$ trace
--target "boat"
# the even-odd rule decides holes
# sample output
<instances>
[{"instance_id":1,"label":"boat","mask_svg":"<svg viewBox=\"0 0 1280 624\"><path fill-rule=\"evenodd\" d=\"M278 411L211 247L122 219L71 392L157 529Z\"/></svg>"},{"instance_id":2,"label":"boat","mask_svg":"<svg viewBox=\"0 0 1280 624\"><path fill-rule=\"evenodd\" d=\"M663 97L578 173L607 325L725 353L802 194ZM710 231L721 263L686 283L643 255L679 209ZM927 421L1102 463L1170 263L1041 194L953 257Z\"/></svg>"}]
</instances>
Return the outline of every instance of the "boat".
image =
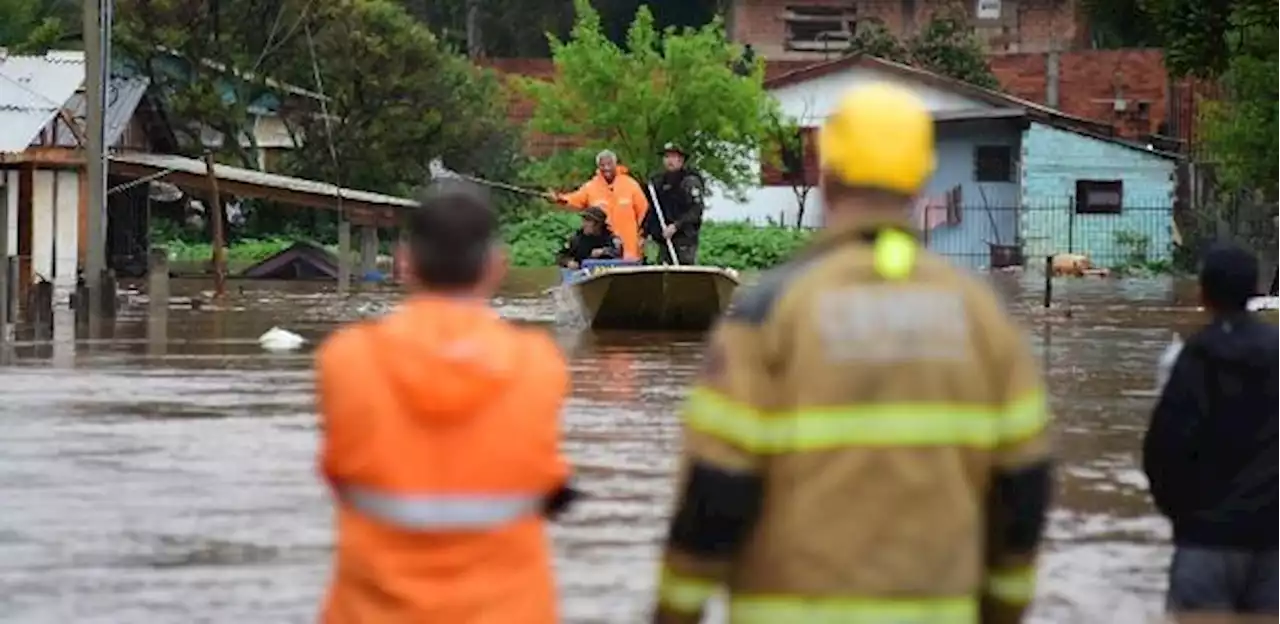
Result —
<instances>
[{"instance_id":1,"label":"boat","mask_svg":"<svg viewBox=\"0 0 1280 624\"><path fill-rule=\"evenodd\" d=\"M644 265L634 261L608 260L587 260L580 269L563 269L559 297L568 298L559 304L575 307L581 322L595 329L706 331L728 306L733 292L740 283L735 269L709 266Z\"/></svg>"}]
</instances>

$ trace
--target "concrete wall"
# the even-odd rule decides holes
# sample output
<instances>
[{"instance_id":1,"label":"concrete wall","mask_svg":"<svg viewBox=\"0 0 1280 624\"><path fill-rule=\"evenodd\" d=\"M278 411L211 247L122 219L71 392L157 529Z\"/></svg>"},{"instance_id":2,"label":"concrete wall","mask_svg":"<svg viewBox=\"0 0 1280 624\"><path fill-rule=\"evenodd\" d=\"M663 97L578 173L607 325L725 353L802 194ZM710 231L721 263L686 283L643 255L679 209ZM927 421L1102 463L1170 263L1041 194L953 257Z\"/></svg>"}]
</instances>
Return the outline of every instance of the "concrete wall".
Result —
<instances>
[{"instance_id":1,"label":"concrete wall","mask_svg":"<svg viewBox=\"0 0 1280 624\"><path fill-rule=\"evenodd\" d=\"M978 146L1011 146L1016 159L1022 129L1008 120L942 124L937 135L937 169L925 191L928 196L943 193L959 184L962 194L960 223L952 226L943 225L930 227L928 234L929 247L951 259L955 263L973 268L985 267L990 263L988 242L1013 245L1018 229L1016 208L1020 200L1016 173L1011 182L978 182L975 178L975 152Z\"/></svg>"},{"instance_id":2,"label":"concrete wall","mask_svg":"<svg viewBox=\"0 0 1280 624\"><path fill-rule=\"evenodd\" d=\"M1115 263L1130 252L1128 246L1118 243L1117 236L1140 236L1148 239L1148 260L1168 260L1171 253L1176 162L1157 154L1034 123L1022 135L1022 197L1025 208L1021 215L1021 229L1029 258L1069 251L1089 255L1099 264ZM1076 180L1119 180L1123 182L1122 213L1117 215L1075 214L1074 200Z\"/></svg>"},{"instance_id":3,"label":"concrete wall","mask_svg":"<svg viewBox=\"0 0 1280 624\"><path fill-rule=\"evenodd\" d=\"M32 173L31 217L32 221L31 273L33 281L42 278L53 282L55 303L64 304L75 289L79 265L80 195L80 176L76 170L39 169ZM11 204L11 218L15 235L11 242L16 250L16 210Z\"/></svg>"}]
</instances>

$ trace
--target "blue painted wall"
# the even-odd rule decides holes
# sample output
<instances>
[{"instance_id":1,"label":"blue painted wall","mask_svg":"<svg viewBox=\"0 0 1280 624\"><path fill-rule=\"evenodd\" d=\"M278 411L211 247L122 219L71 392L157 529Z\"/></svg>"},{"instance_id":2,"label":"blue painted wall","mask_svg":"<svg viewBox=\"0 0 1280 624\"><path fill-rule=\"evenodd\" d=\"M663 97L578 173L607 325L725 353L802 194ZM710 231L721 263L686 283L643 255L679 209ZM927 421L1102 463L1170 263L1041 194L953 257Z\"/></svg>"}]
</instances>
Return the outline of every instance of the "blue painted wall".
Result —
<instances>
[{"instance_id":1,"label":"blue painted wall","mask_svg":"<svg viewBox=\"0 0 1280 624\"><path fill-rule=\"evenodd\" d=\"M989 243L1014 244L1017 234L1017 206L1019 202L1019 187L1016 174L1009 183L980 182L975 181L975 150L980 145L1011 145L1016 159L1021 138L1021 129L1016 122L993 120L940 123L936 136L937 168L925 192L931 196L960 185L962 197L961 221L958 225L933 227L928 233L929 247L959 265L976 269L989 265Z\"/></svg>"},{"instance_id":2,"label":"blue painted wall","mask_svg":"<svg viewBox=\"0 0 1280 624\"><path fill-rule=\"evenodd\" d=\"M1095 265L1108 266L1121 263L1135 251L1137 239L1144 239L1148 261L1169 260L1171 252L1176 163L1172 158L1032 122L1022 136L1022 194L1021 229L1026 257L1034 258L1070 251L1090 256ZM1077 180L1121 180L1123 184L1122 213L1117 215L1074 215L1074 198Z\"/></svg>"}]
</instances>

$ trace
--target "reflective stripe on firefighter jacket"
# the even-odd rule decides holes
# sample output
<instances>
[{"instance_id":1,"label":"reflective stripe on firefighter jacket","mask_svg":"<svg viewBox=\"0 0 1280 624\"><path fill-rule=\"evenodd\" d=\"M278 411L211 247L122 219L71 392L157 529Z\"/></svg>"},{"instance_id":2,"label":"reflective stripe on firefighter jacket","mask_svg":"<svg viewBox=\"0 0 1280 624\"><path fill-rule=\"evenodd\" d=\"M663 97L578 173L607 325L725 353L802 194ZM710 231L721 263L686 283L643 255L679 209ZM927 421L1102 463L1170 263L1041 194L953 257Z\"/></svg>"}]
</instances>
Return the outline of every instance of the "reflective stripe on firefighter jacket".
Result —
<instances>
[{"instance_id":1,"label":"reflective stripe on firefighter jacket","mask_svg":"<svg viewBox=\"0 0 1280 624\"><path fill-rule=\"evenodd\" d=\"M876 218L828 230L797 260L764 275L756 286L741 291L710 338L704 368L684 407L684 451L680 467L677 509L664 554L655 622L697 622L714 592L727 589L732 624L775 623L982 624L1018 621L1034 594L1034 557L1043 527L1049 478L1048 408L1036 361L989 286L918 246L905 220Z\"/></svg>"},{"instance_id":2,"label":"reflective stripe on firefighter jacket","mask_svg":"<svg viewBox=\"0 0 1280 624\"><path fill-rule=\"evenodd\" d=\"M483 303L418 296L385 318L344 328L327 340L318 355L318 392L324 433L320 467L333 492L338 511L334 575L323 612L325 624L377 622L448 622L460 624L555 623L558 616L543 510L547 500L569 479L568 467L560 455L558 414L568 390L565 362L548 336L507 324Z\"/></svg>"}]
</instances>

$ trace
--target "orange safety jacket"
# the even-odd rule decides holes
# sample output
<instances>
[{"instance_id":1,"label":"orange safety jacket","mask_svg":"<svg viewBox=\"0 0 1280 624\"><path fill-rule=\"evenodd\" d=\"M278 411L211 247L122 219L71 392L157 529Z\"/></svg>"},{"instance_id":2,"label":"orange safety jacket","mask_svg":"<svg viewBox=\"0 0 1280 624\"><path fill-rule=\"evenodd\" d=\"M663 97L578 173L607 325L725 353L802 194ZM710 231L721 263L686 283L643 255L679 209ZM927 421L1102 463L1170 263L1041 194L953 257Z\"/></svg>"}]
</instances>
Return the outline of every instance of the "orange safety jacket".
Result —
<instances>
[{"instance_id":1,"label":"orange safety jacket","mask_svg":"<svg viewBox=\"0 0 1280 624\"><path fill-rule=\"evenodd\" d=\"M384 318L344 328L328 339L318 353L318 391L323 429L320 468L337 502L337 541L333 577L321 618L325 624L446 622L452 624L554 624L558 616L544 510L565 491L570 470L560 453L558 413L569 389L566 365L555 344L544 334L508 324L482 302L420 296Z\"/></svg>"},{"instance_id":2,"label":"orange safety jacket","mask_svg":"<svg viewBox=\"0 0 1280 624\"><path fill-rule=\"evenodd\" d=\"M635 260L642 258L640 230L649 206L648 200L639 183L628 174L628 168L618 165L612 182L606 180L600 172L575 191L558 196L560 201L577 210L583 210L592 206L599 206L604 210L609 227L622 242L624 259Z\"/></svg>"}]
</instances>

